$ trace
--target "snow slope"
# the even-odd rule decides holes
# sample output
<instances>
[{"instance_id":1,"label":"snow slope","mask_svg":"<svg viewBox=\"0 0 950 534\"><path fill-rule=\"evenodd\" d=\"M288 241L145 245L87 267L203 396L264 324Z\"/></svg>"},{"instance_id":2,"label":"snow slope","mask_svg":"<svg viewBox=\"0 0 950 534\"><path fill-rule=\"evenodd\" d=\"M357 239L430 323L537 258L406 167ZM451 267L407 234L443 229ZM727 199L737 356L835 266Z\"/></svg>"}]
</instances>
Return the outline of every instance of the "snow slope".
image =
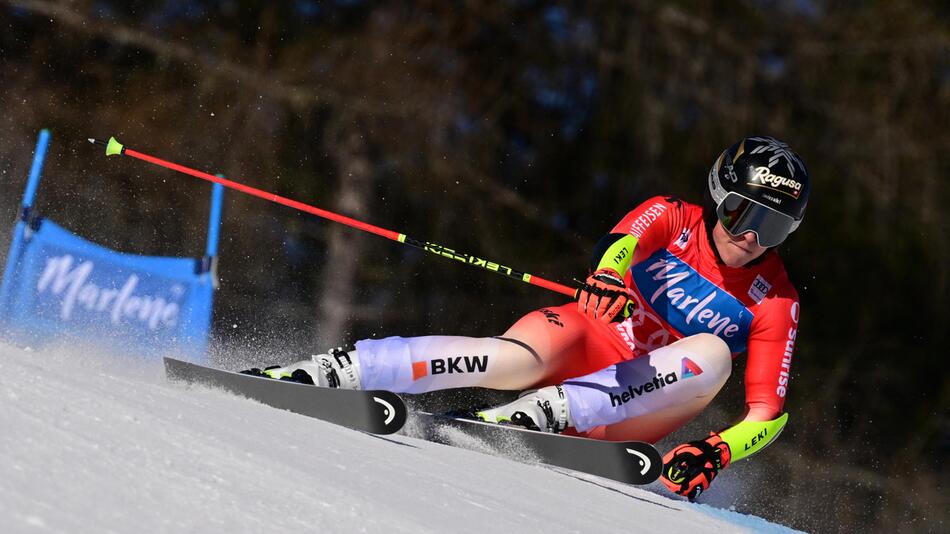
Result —
<instances>
[{"instance_id":1,"label":"snow slope","mask_svg":"<svg viewBox=\"0 0 950 534\"><path fill-rule=\"evenodd\" d=\"M659 493L577 473L518 463L478 452L440 445L401 435L380 438L277 410L212 389L187 387L166 382L160 363L98 354L73 347L33 352L0 343L0 532L274 532L307 530L325 532L661 532L666 534L708 532L791 532L787 529L750 516L667 498Z\"/></svg>"}]
</instances>

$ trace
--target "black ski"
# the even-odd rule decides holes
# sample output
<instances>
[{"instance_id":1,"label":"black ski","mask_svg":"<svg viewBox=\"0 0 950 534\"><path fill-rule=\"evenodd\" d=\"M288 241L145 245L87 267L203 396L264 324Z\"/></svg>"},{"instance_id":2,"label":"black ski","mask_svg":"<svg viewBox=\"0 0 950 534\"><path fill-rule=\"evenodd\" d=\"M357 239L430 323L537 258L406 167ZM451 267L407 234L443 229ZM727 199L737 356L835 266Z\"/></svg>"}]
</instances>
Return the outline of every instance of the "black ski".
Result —
<instances>
[{"instance_id":1,"label":"black ski","mask_svg":"<svg viewBox=\"0 0 950 534\"><path fill-rule=\"evenodd\" d=\"M391 434L400 430L407 419L407 409L402 399L394 393L375 390L365 391L334 389L236 373L164 357L166 376L170 379L220 388L274 407L359 430L380 434Z\"/></svg>"},{"instance_id":2,"label":"black ski","mask_svg":"<svg viewBox=\"0 0 950 534\"><path fill-rule=\"evenodd\" d=\"M412 412L412 420L419 425L425 439L451 445L459 445L452 442L451 436L439 431L440 427L449 426L489 444L502 445L499 452L518 461L533 461L587 473L630 484L638 485L651 483L659 477L662 469L662 457L654 446L648 443L636 441L614 442L538 432L508 425L501 425L422 412ZM528 457L518 451L511 454L512 445L523 450Z\"/></svg>"}]
</instances>

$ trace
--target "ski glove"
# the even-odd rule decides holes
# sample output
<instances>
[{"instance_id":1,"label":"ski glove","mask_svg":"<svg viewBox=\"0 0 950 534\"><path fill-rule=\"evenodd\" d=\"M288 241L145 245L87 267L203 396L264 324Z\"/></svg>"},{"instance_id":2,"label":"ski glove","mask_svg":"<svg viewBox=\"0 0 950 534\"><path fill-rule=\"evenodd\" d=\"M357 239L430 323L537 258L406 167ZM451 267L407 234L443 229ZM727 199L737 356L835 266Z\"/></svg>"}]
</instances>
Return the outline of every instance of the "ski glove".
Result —
<instances>
[{"instance_id":1,"label":"ski glove","mask_svg":"<svg viewBox=\"0 0 950 534\"><path fill-rule=\"evenodd\" d=\"M685 496L692 502L704 491L708 489L718 472L728 466L731 460L731 452L728 444L722 440L718 433L713 433L704 440L693 441L676 447L665 455L661 479L670 491Z\"/></svg>"},{"instance_id":2,"label":"ski glove","mask_svg":"<svg viewBox=\"0 0 950 534\"><path fill-rule=\"evenodd\" d=\"M597 271L590 275L580 289L578 295L578 312L593 320L598 320L608 323L622 320L630 314L634 305L630 291L625 285L621 276L615 270L605 268Z\"/></svg>"}]
</instances>

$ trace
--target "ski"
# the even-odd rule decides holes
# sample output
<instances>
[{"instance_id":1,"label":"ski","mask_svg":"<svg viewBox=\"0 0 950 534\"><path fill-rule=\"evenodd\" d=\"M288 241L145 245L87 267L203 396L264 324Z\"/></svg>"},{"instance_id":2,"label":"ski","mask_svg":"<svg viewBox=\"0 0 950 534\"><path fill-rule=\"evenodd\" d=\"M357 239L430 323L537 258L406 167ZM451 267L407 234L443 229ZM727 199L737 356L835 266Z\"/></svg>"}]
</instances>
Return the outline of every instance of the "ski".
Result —
<instances>
[{"instance_id":1,"label":"ski","mask_svg":"<svg viewBox=\"0 0 950 534\"><path fill-rule=\"evenodd\" d=\"M532 463L536 462L595 475L629 484L639 485L651 483L659 477L662 469L662 457L655 447L648 443L636 441L613 442L527 430L516 426L502 425L424 412L412 412L410 427L417 429L428 440L454 446L465 446L453 437L451 432L445 432L446 427L458 430L467 436L476 438L498 449L501 454L517 461Z\"/></svg>"},{"instance_id":2,"label":"ski","mask_svg":"<svg viewBox=\"0 0 950 534\"><path fill-rule=\"evenodd\" d=\"M164 362L168 379L219 388L244 397L255 400L267 405L354 429L379 434L391 434L400 430L407 419L407 407L399 396L391 392L374 390L369 391L333 389L231 372L165 357Z\"/></svg>"},{"instance_id":3,"label":"ski","mask_svg":"<svg viewBox=\"0 0 950 534\"><path fill-rule=\"evenodd\" d=\"M532 431L515 426L501 425L425 412L412 412L415 434L420 434L424 439L459 447L458 438L444 429L453 429L487 444L494 450L517 461L541 463L586 473L630 484L647 484L658 479L662 466L661 455L651 444L636 441L612 442ZM380 434L391 434L401 430L408 416L406 405L399 396L391 392L332 389L231 372L164 357L166 376L173 380L219 388L260 402L267 405L355 429Z\"/></svg>"}]
</instances>

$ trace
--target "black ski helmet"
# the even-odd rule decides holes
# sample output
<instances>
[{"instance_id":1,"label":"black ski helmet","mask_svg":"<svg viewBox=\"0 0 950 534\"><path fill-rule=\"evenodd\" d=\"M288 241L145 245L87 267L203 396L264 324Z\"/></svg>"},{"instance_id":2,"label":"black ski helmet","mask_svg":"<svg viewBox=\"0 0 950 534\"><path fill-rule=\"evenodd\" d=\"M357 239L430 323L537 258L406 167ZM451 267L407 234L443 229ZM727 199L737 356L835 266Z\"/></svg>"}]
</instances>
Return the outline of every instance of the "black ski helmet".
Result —
<instances>
[{"instance_id":1,"label":"black ski helmet","mask_svg":"<svg viewBox=\"0 0 950 534\"><path fill-rule=\"evenodd\" d=\"M768 136L747 137L724 151L711 168L708 177L708 191L718 220L730 234L737 236L749 231L754 232L761 247L774 247L781 243L792 232L797 229L804 215L810 189L808 172L802 159L783 142Z\"/></svg>"}]
</instances>

